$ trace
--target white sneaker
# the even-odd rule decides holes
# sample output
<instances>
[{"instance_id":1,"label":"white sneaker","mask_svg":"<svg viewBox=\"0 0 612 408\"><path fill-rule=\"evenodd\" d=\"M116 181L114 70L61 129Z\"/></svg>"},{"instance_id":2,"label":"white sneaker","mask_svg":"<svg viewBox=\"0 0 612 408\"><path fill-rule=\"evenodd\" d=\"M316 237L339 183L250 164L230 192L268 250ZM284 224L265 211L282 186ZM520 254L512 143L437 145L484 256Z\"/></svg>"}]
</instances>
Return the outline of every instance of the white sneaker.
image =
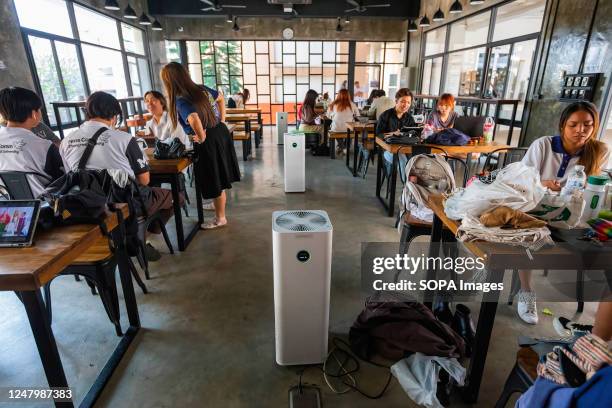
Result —
<instances>
[{"instance_id":1,"label":"white sneaker","mask_svg":"<svg viewBox=\"0 0 612 408\"><path fill-rule=\"evenodd\" d=\"M202 205L203 210L208 211L214 211L215 209L213 201L208 202L204 203Z\"/></svg>"},{"instance_id":2,"label":"white sneaker","mask_svg":"<svg viewBox=\"0 0 612 408\"><path fill-rule=\"evenodd\" d=\"M520 290L517 294L518 300L517 311L520 318L525 322L529 324L534 324L534 325L538 323L538 319L536 301L536 296L535 292L531 291L526 291Z\"/></svg>"}]
</instances>

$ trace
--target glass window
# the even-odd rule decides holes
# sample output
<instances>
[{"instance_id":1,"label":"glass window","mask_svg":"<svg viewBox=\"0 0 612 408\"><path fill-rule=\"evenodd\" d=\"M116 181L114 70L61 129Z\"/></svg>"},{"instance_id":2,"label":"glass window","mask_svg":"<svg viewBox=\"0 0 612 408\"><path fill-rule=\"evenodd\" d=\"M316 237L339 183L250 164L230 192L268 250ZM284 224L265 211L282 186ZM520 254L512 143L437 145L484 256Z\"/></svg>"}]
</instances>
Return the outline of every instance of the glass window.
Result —
<instances>
[{"instance_id":1,"label":"glass window","mask_svg":"<svg viewBox=\"0 0 612 408\"><path fill-rule=\"evenodd\" d=\"M80 39L89 43L101 45L119 50L120 46L116 20L85 8L75 4L74 8L77 25L78 26Z\"/></svg>"},{"instance_id":2,"label":"glass window","mask_svg":"<svg viewBox=\"0 0 612 408\"><path fill-rule=\"evenodd\" d=\"M15 5L21 26L40 31L66 37L73 38L73 35L65 1L61 0L14 0Z\"/></svg>"},{"instance_id":3,"label":"glass window","mask_svg":"<svg viewBox=\"0 0 612 408\"><path fill-rule=\"evenodd\" d=\"M145 58L137 58L132 56L128 56L127 59L130 74L130 78L132 86L132 90L133 96L142 96L146 92L151 89L151 83L148 68L148 64Z\"/></svg>"},{"instance_id":4,"label":"glass window","mask_svg":"<svg viewBox=\"0 0 612 408\"><path fill-rule=\"evenodd\" d=\"M64 99L61 91L61 87L52 52L51 41L47 39L29 36L29 40L33 55L35 65L46 106L49 119L53 126L56 122L51 102L60 101Z\"/></svg>"},{"instance_id":5,"label":"glass window","mask_svg":"<svg viewBox=\"0 0 612 408\"><path fill-rule=\"evenodd\" d=\"M497 41L510 38L540 32L545 6L546 0L516 0L498 8L495 21L493 41Z\"/></svg>"},{"instance_id":6,"label":"glass window","mask_svg":"<svg viewBox=\"0 0 612 408\"><path fill-rule=\"evenodd\" d=\"M67 100L71 101L78 100L85 100L86 96L79 64L75 45L59 41L55 41L55 45L59 64L61 72Z\"/></svg>"},{"instance_id":7,"label":"glass window","mask_svg":"<svg viewBox=\"0 0 612 408\"><path fill-rule=\"evenodd\" d=\"M356 62L361 63L378 63L383 62L383 52L384 42L356 42Z\"/></svg>"},{"instance_id":8,"label":"glass window","mask_svg":"<svg viewBox=\"0 0 612 408\"><path fill-rule=\"evenodd\" d=\"M166 40L165 43L166 58L168 62L176 62L181 63L180 47L179 42L180 41L172 41Z\"/></svg>"},{"instance_id":9,"label":"glass window","mask_svg":"<svg viewBox=\"0 0 612 408\"><path fill-rule=\"evenodd\" d=\"M442 27L434 30L428 31L425 35L425 56L436 54L444 52L447 28L447 25Z\"/></svg>"},{"instance_id":10,"label":"glass window","mask_svg":"<svg viewBox=\"0 0 612 408\"><path fill-rule=\"evenodd\" d=\"M243 62L248 63L254 63L255 61L255 53L254 42L252 41L243 41L242 44L242 50Z\"/></svg>"},{"instance_id":11,"label":"glass window","mask_svg":"<svg viewBox=\"0 0 612 408\"><path fill-rule=\"evenodd\" d=\"M326 62L335 62L335 56L336 54L335 50L336 46L334 42L324 42L323 45L323 61Z\"/></svg>"},{"instance_id":12,"label":"glass window","mask_svg":"<svg viewBox=\"0 0 612 408\"><path fill-rule=\"evenodd\" d=\"M199 63L200 61L200 46L198 41L187 41L186 44L188 60L189 63Z\"/></svg>"},{"instance_id":13,"label":"glass window","mask_svg":"<svg viewBox=\"0 0 612 408\"><path fill-rule=\"evenodd\" d=\"M390 44L394 45L398 43L387 43L385 52L384 63L403 63L404 61L403 43L399 43L403 45L398 48L392 47Z\"/></svg>"},{"instance_id":14,"label":"glass window","mask_svg":"<svg viewBox=\"0 0 612 408\"><path fill-rule=\"evenodd\" d=\"M480 92L480 85L483 73L486 48L482 47L480 48L457 52L449 54L445 85L444 86L444 92L452 93L459 96L479 96Z\"/></svg>"},{"instance_id":15,"label":"glass window","mask_svg":"<svg viewBox=\"0 0 612 408\"><path fill-rule=\"evenodd\" d=\"M128 96L126 80L121 53L119 52L84 44L82 47L86 70L91 90L91 92L100 91L108 92L117 98L124 98Z\"/></svg>"},{"instance_id":16,"label":"glass window","mask_svg":"<svg viewBox=\"0 0 612 408\"><path fill-rule=\"evenodd\" d=\"M386 92L387 95L394 95L399 88L399 79L401 74L402 64L384 64L383 83L382 87Z\"/></svg>"},{"instance_id":17,"label":"glass window","mask_svg":"<svg viewBox=\"0 0 612 408\"><path fill-rule=\"evenodd\" d=\"M486 43L488 34L491 11L480 13L471 17L465 18L451 24L451 30L449 40L449 49L451 51L474 46Z\"/></svg>"},{"instance_id":18,"label":"glass window","mask_svg":"<svg viewBox=\"0 0 612 408\"><path fill-rule=\"evenodd\" d=\"M145 54L144 41L143 37L145 32L137 28L127 24L121 23L124 48L125 51L143 55Z\"/></svg>"},{"instance_id":19,"label":"glass window","mask_svg":"<svg viewBox=\"0 0 612 408\"><path fill-rule=\"evenodd\" d=\"M532 66L536 48L537 39L526 41L514 44L508 74L508 83L504 97L508 99L516 99L520 100L517 110L517 120L521 119L530 80ZM502 109L501 117L510 118L512 108L506 105Z\"/></svg>"},{"instance_id":20,"label":"glass window","mask_svg":"<svg viewBox=\"0 0 612 408\"><path fill-rule=\"evenodd\" d=\"M484 92L484 96L488 98L499 98L503 96L505 83L507 78L510 53L510 45L505 45L492 48L490 52L489 65L487 72L487 78Z\"/></svg>"},{"instance_id":21,"label":"glass window","mask_svg":"<svg viewBox=\"0 0 612 408\"><path fill-rule=\"evenodd\" d=\"M189 64L188 67L191 79L197 84L203 84L202 70L202 66L199 64Z\"/></svg>"}]
</instances>

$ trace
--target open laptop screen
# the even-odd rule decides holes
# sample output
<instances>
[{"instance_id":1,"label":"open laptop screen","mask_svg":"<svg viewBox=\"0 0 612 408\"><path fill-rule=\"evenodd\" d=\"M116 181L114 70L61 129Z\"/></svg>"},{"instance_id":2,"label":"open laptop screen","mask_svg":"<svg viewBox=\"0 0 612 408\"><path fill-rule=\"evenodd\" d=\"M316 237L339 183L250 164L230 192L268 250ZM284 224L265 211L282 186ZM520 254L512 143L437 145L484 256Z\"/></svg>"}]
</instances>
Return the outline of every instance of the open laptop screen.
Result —
<instances>
[{"instance_id":1,"label":"open laptop screen","mask_svg":"<svg viewBox=\"0 0 612 408\"><path fill-rule=\"evenodd\" d=\"M18 246L31 244L39 214L40 200L10 200L8 201L0 201L0 246Z\"/></svg>"}]
</instances>

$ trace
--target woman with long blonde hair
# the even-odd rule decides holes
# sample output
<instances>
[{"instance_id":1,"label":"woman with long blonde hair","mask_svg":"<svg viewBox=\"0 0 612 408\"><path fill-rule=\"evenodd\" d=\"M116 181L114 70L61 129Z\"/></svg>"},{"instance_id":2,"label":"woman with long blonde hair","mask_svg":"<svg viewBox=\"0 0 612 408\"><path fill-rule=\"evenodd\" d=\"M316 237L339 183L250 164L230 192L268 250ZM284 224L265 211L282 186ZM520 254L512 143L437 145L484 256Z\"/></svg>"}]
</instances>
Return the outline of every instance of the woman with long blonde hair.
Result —
<instances>
[{"instance_id":1,"label":"woman with long blonde hair","mask_svg":"<svg viewBox=\"0 0 612 408\"><path fill-rule=\"evenodd\" d=\"M165 88L168 99L168 111L173 128L181 124L186 134L193 136L195 156L195 163L194 170L196 178L200 184L202 195L204 199L213 199L215 210L215 219L210 222L202 224L202 229L210 229L225 226L227 222L225 211L226 197L225 190L231 188L231 183L240 180L240 173L232 139L226 126L222 121L223 113L223 103L219 104L220 97L218 92L210 88L200 86L194 83L185 68L180 64L173 62L164 66L161 72L161 78Z\"/></svg>"},{"instance_id":2,"label":"woman with long blonde hair","mask_svg":"<svg viewBox=\"0 0 612 408\"><path fill-rule=\"evenodd\" d=\"M587 176L599 174L607 164L609 156L609 152L605 144L597 140L600 121L597 109L591 102L581 101L568 105L560 115L559 126L559 135L541 137L532 143L522 161L526 165L536 168L540 174L541 184L553 191L560 191L575 165L582 165ZM531 270L519 270L521 288L517 295L518 299L517 310L520 318L527 323L535 325L538 321L535 292L531 286Z\"/></svg>"}]
</instances>

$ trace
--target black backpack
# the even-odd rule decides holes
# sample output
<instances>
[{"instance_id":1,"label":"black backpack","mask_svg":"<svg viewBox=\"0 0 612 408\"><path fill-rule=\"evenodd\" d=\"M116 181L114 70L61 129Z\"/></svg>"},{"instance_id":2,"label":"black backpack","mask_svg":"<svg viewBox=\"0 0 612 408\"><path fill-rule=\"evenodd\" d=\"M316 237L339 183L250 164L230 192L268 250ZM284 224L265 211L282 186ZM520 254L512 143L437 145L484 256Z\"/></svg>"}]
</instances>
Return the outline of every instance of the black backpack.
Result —
<instances>
[{"instance_id":1,"label":"black backpack","mask_svg":"<svg viewBox=\"0 0 612 408\"><path fill-rule=\"evenodd\" d=\"M48 202L54 210L56 223L100 223L106 210L115 203L128 203L130 214L124 224L126 229L128 253L132 256L136 254L140 241L138 237L138 217L147 215L145 203L149 201L150 189L145 186L139 186L134 182L130 182L123 188L116 184L107 170L94 170L86 169L86 165L90 157L99 137L108 128L104 127L98 130L89 140L86 148L79 162L77 170L69 172L49 185L41 198Z\"/></svg>"}]
</instances>

